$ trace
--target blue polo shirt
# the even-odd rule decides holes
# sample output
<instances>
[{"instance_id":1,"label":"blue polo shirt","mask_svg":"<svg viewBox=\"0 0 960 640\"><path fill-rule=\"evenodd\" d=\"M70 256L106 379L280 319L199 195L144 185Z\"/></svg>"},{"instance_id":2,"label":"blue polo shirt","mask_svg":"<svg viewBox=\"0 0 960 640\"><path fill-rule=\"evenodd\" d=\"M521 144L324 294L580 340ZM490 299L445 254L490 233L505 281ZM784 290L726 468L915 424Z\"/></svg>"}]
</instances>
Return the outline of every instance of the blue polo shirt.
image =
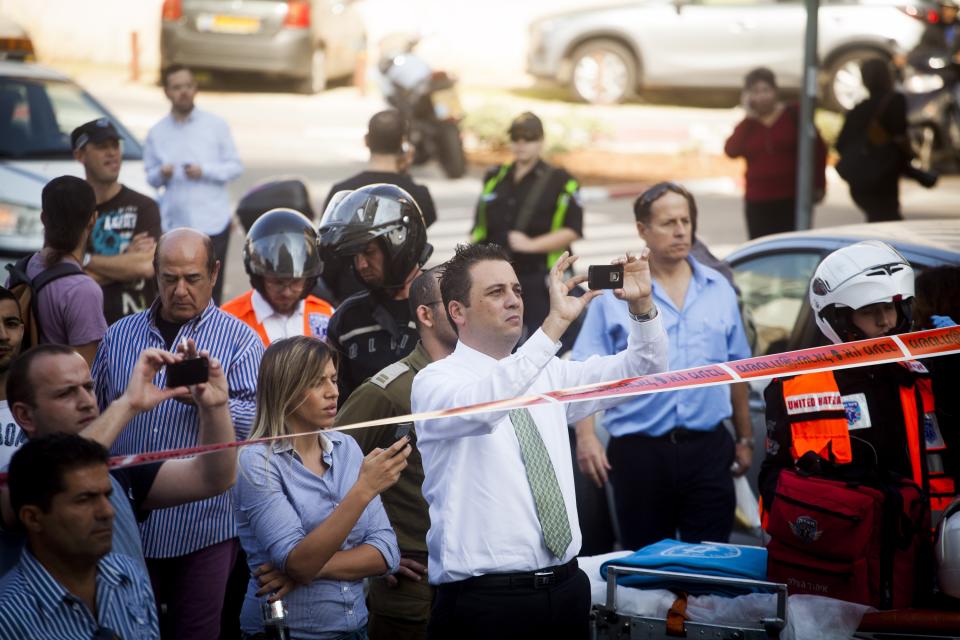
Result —
<instances>
[{"instance_id":1,"label":"blue polo shirt","mask_svg":"<svg viewBox=\"0 0 960 640\"><path fill-rule=\"evenodd\" d=\"M720 273L687 257L694 273L682 309L678 308L654 279L653 296L668 337L668 361L670 371L746 358L752 355L744 332L734 289ZM723 385L698 389L666 392L636 397L606 410L603 423L610 434L615 437L638 433L650 436L661 436L680 426L693 430L709 430L732 414L729 386ZM572 353L573 360L584 360L593 355L606 355L618 353L626 348L631 322L626 303L614 297L611 291L606 291L591 303Z\"/></svg>"}]
</instances>

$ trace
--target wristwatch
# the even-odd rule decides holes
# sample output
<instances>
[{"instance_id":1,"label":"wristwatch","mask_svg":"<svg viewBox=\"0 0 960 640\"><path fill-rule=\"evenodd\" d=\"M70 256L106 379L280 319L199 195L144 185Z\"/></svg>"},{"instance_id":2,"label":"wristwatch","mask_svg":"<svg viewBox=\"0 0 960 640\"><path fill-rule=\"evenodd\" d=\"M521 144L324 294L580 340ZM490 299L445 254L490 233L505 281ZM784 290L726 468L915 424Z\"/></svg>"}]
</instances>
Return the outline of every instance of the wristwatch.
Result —
<instances>
[{"instance_id":1,"label":"wristwatch","mask_svg":"<svg viewBox=\"0 0 960 640\"><path fill-rule=\"evenodd\" d=\"M751 437L742 436L737 438L736 443L738 445L744 445L751 449L754 449L755 445L753 438Z\"/></svg>"},{"instance_id":2,"label":"wristwatch","mask_svg":"<svg viewBox=\"0 0 960 640\"><path fill-rule=\"evenodd\" d=\"M655 304L652 308L652 310L647 313L641 314L634 314L628 310L628 314L631 319L636 322L646 322L656 318L658 314L658 310Z\"/></svg>"},{"instance_id":3,"label":"wristwatch","mask_svg":"<svg viewBox=\"0 0 960 640\"><path fill-rule=\"evenodd\" d=\"M83 255L82 262L82 267L86 268L90 263L91 262L92 254L88 252Z\"/></svg>"}]
</instances>

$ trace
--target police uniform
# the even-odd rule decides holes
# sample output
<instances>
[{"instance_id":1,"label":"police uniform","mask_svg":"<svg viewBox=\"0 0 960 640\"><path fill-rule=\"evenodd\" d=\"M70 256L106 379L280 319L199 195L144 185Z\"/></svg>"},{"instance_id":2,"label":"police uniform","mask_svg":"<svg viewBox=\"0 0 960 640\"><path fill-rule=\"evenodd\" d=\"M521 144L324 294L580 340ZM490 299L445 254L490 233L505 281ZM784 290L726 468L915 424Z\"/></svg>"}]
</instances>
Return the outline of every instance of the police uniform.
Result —
<instances>
[{"instance_id":1,"label":"police uniform","mask_svg":"<svg viewBox=\"0 0 960 640\"><path fill-rule=\"evenodd\" d=\"M511 252L507 237L510 231L520 231L533 238L565 228L573 230L578 236L582 236L583 211L579 196L579 183L566 171L540 160L518 183L514 179L514 164L510 163L489 169L484 178L484 186L475 213L472 235L473 243L487 242L498 244L508 251L524 293L524 324L527 329L526 335L530 335L541 325L549 310L549 298L546 283L548 271L564 251L532 254ZM535 185L541 179L546 180L528 223L522 228L517 227L517 217Z\"/></svg>"},{"instance_id":2,"label":"police uniform","mask_svg":"<svg viewBox=\"0 0 960 640\"><path fill-rule=\"evenodd\" d=\"M360 292L348 298L337 309L330 321L328 328L328 341L340 354L338 373L341 406L358 386L385 367L396 362L413 351L419 338L407 301L388 298L383 290Z\"/></svg>"},{"instance_id":3,"label":"police uniform","mask_svg":"<svg viewBox=\"0 0 960 640\"><path fill-rule=\"evenodd\" d=\"M875 458L878 468L912 479L929 494L933 522L955 496L954 469L947 468L947 445L936 417L929 375L922 362L909 362L861 367L773 380L765 392L767 419L767 452L758 477L764 510L770 512L780 471L794 466L794 461L808 451L843 464L870 465Z\"/></svg>"},{"instance_id":4,"label":"police uniform","mask_svg":"<svg viewBox=\"0 0 960 640\"><path fill-rule=\"evenodd\" d=\"M416 374L430 362L430 356L419 342L411 353L401 360L384 368L356 389L338 413L335 426L394 416L410 414L412 382ZM371 640L386 639L425 638L433 592L425 576L420 583L398 576L399 584L390 588L384 580L371 580L368 606L369 612L368 632ZM398 482L380 496L395 532L402 555L427 565L426 535L429 528L428 506L421 492L424 475L420 453L415 445L416 433L411 430L410 435L413 448ZM365 454L377 448L387 448L395 442L396 424L350 431Z\"/></svg>"}]
</instances>

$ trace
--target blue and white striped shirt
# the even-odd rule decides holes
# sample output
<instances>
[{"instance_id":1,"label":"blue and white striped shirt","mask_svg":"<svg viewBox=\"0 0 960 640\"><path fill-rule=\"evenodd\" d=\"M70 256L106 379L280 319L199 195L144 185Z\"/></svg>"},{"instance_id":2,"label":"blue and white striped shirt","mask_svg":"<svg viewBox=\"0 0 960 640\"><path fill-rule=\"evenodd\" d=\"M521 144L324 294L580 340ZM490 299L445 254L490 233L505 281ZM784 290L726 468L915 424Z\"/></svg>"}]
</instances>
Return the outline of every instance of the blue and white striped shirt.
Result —
<instances>
[{"instance_id":1,"label":"blue and white striped shirt","mask_svg":"<svg viewBox=\"0 0 960 640\"><path fill-rule=\"evenodd\" d=\"M174 345L184 338L195 339L198 350L206 350L221 363L228 382L230 411L238 439L246 438L255 415L255 390L263 348L262 341L249 327L231 315L222 311L211 302L200 315L184 324L178 333ZM166 509L154 510L140 528L145 558L163 558L182 556L238 536L230 497L228 492L212 498ZM167 348L155 323L159 307L159 299L146 311L123 318L111 326L100 345L93 366L92 372L101 411L123 394L140 353L147 348ZM199 414L194 406L168 399L149 412L141 413L129 423L114 443L112 454L123 455L198 445ZM160 388L165 385L166 369L153 380Z\"/></svg>"},{"instance_id":2,"label":"blue and white striped shirt","mask_svg":"<svg viewBox=\"0 0 960 640\"><path fill-rule=\"evenodd\" d=\"M125 639L151 640L160 638L157 613L149 581L143 568L133 560L121 554L111 553L100 559L96 578L96 612L91 612L82 600L69 592L44 568L28 549L24 549L20 561L14 570L8 588L0 599L0 640L90 640L101 627L113 631L117 637Z\"/></svg>"}]
</instances>

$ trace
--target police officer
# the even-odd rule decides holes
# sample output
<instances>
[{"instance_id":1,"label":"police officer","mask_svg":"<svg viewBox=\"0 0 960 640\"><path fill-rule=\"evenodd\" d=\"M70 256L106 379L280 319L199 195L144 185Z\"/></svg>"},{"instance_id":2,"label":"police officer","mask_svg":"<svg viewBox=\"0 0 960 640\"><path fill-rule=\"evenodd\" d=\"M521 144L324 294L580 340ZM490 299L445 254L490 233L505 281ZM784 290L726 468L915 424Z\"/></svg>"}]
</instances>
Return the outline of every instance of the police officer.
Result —
<instances>
[{"instance_id":1,"label":"police officer","mask_svg":"<svg viewBox=\"0 0 960 640\"><path fill-rule=\"evenodd\" d=\"M509 131L514 158L512 162L490 169L485 176L483 190L477 205L471 241L496 243L508 249L523 291L524 305L524 338L532 334L543 322L549 309L549 299L546 285L548 271L564 251L569 250L571 244L582 236L583 211L579 198L579 183L563 169L549 165L541 157L544 141L544 129L541 121L534 113L524 112L512 122Z\"/></svg>"},{"instance_id":2,"label":"police officer","mask_svg":"<svg viewBox=\"0 0 960 640\"><path fill-rule=\"evenodd\" d=\"M323 269L323 263L320 257L318 236L310 220L298 211L286 208L276 208L265 213L250 227L243 249L243 262L252 286L251 290L222 305L223 310L237 317L253 329L261 338L266 346L274 341L298 335L305 335L326 339L328 325L335 309L328 302L310 294Z\"/></svg>"},{"instance_id":3,"label":"police officer","mask_svg":"<svg viewBox=\"0 0 960 640\"><path fill-rule=\"evenodd\" d=\"M320 223L321 250L333 260L352 259L353 267L366 289L346 299L337 310L328 327L328 341L342 354L338 371L341 405L364 380L413 351L417 341L417 332L408 303L409 286L433 251L426 241L426 230L422 213L413 198L401 188L388 184L374 184L338 194L332 199Z\"/></svg>"},{"instance_id":4,"label":"police officer","mask_svg":"<svg viewBox=\"0 0 960 640\"><path fill-rule=\"evenodd\" d=\"M428 506L421 492L424 474L419 451L414 447L397 484L382 494L383 503L396 534L401 553L400 567L395 575L371 581L368 597L369 620L368 631L371 640L409 640L425 638L434 589L427 582L427 556L426 535L430 524ZM415 375L429 363L449 355L456 346L457 338L444 309L438 282L442 266L423 272L410 284L409 305L415 319L420 340L413 352L401 360L383 369L356 389L338 413L334 427L370 420L410 414L411 387ZM377 448L390 447L412 424L406 423L350 431L365 454ZM410 431L411 441L415 443L417 435Z\"/></svg>"},{"instance_id":5,"label":"police officer","mask_svg":"<svg viewBox=\"0 0 960 640\"><path fill-rule=\"evenodd\" d=\"M837 464L865 467L872 465L914 480L928 494L934 522L955 495L954 479L944 465L946 446L935 413L935 405L928 372L920 362L883 364L775 379L765 390L768 433L766 456L758 478L764 509L768 514L773 503L780 471L793 467L796 460L810 452ZM914 292L914 273L909 263L891 247L879 241L865 241L837 250L825 258L814 274L808 293L820 331L834 344L910 331Z\"/></svg>"}]
</instances>

